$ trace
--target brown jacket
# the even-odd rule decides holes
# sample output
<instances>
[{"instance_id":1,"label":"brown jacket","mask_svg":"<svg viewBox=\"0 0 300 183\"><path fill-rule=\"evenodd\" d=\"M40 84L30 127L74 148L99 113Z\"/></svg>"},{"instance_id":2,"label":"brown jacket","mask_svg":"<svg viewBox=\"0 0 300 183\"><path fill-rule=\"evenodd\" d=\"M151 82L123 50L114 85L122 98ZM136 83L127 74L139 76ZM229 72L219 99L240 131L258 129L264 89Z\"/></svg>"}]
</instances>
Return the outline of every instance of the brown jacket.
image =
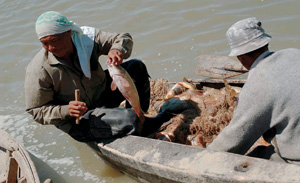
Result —
<instances>
[{"instance_id":1,"label":"brown jacket","mask_svg":"<svg viewBox=\"0 0 300 183\"><path fill-rule=\"evenodd\" d=\"M25 83L26 111L33 116L34 120L42 124L52 124L66 132L70 131L71 125L71 122L76 119L70 116L68 110L68 102L74 100L74 89L80 89L81 101L85 102L89 110L90 109L95 108L101 100L101 95L105 89L105 74L98 60L101 55L107 55L110 49L120 49L124 55L124 58L128 58L131 53L133 44L131 36L127 33L120 34L103 32L96 29L94 42L94 46L90 61L91 63L91 80L85 77L82 71L77 56L74 62L76 69L71 68L65 61L57 58L51 53L42 48L29 64L26 70Z\"/></svg>"}]
</instances>

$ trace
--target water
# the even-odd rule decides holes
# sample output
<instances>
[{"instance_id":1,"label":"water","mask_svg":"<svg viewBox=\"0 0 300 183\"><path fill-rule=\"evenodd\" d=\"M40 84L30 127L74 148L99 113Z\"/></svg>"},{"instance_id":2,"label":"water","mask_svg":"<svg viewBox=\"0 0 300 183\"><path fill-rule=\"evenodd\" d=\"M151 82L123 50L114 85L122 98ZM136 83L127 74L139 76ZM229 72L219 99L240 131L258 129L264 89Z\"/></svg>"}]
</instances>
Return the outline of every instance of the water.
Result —
<instances>
[{"instance_id":1,"label":"water","mask_svg":"<svg viewBox=\"0 0 300 183\"><path fill-rule=\"evenodd\" d=\"M300 34L300 28L299 24L300 14L298 9L300 1L294 0L222 0L166 0L162 1L154 0L102 0L98 1L62 0L57 1L43 0L1 0L0 7L0 97L0 127L8 132L24 145L31 155L38 169L39 175L42 181L48 178L60 183L68 182L81 183L85 182L89 183L110 182L108 183L123 182L134 183L135 181L109 167L93 152L84 144L76 142L52 126L42 126L33 121L31 117L25 113L23 84L26 66L41 47L34 30L35 21L40 14L50 10L59 11L80 25L92 26L108 32L129 32L134 38L134 48L131 58L138 58L144 60L153 79L163 77L171 81L181 81L183 77L192 78L201 77L194 74L199 55L203 54L214 55L227 55L229 51L228 44L225 37L225 33L232 24L241 19L254 16L263 22L263 26L267 33L273 36L270 46L270 50L277 50L289 47L299 48ZM105 56L100 59L105 61Z\"/></svg>"}]
</instances>

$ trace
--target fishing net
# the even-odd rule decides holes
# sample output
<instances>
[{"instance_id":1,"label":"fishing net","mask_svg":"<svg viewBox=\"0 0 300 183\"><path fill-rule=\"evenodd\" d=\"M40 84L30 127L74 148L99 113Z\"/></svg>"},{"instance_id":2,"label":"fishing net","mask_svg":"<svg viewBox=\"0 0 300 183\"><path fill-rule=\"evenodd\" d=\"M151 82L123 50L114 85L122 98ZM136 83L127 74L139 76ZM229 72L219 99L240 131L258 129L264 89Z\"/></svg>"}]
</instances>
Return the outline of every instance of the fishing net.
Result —
<instances>
[{"instance_id":1,"label":"fishing net","mask_svg":"<svg viewBox=\"0 0 300 183\"><path fill-rule=\"evenodd\" d=\"M152 137L189 145L204 147L208 144L212 142L215 137L228 125L233 115L233 111L236 105L237 95L232 93L233 88L229 88L215 89L213 88L203 87L200 95L189 89L187 89L182 93L173 97L189 102L191 107L181 113L176 115L162 126ZM151 80L151 104L147 116L155 116L162 105L166 102L165 97L170 87L167 80L162 79Z\"/></svg>"}]
</instances>

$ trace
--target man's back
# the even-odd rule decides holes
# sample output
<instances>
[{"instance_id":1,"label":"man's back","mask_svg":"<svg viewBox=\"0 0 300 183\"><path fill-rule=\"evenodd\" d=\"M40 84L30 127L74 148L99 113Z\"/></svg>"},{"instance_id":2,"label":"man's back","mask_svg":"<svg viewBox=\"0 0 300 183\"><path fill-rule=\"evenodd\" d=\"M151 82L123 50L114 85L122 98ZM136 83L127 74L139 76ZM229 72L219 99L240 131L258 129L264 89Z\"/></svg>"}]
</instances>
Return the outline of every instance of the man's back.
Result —
<instances>
[{"instance_id":1,"label":"man's back","mask_svg":"<svg viewBox=\"0 0 300 183\"><path fill-rule=\"evenodd\" d=\"M300 160L300 156L298 152L300 151L299 140L300 142L300 99L299 95L300 85L300 50L291 48L278 51L269 56L263 60L256 66L255 70L250 78L244 86L239 96L239 102L234 114L234 116L228 127L226 127L216 140L213 142L209 148L217 150L227 151L244 154L256 140L268 130L273 127L276 131L276 137L278 148L282 157L294 160Z\"/></svg>"}]
</instances>

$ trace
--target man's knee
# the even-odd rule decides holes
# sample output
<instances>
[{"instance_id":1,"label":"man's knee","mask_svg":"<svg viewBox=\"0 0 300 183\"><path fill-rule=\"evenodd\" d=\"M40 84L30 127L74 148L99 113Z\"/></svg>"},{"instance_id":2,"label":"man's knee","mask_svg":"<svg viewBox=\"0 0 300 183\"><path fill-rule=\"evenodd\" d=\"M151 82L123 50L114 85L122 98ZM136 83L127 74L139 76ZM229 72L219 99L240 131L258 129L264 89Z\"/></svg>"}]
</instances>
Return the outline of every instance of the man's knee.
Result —
<instances>
[{"instance_id":1,"label":"man's knee","mask_svg":"<svg viewBox=\"0 0 300 183\"><path fill-rule=\"evenodd\" d=\"M133 78L136 80L140 80L140 79L144 80L149 78L150 77L148 73L148 71L144 62L138 59L132 59L128 61L123 64L127 63L124 66L124 67L131 76Z\"/></svg>"}]
</instances>

